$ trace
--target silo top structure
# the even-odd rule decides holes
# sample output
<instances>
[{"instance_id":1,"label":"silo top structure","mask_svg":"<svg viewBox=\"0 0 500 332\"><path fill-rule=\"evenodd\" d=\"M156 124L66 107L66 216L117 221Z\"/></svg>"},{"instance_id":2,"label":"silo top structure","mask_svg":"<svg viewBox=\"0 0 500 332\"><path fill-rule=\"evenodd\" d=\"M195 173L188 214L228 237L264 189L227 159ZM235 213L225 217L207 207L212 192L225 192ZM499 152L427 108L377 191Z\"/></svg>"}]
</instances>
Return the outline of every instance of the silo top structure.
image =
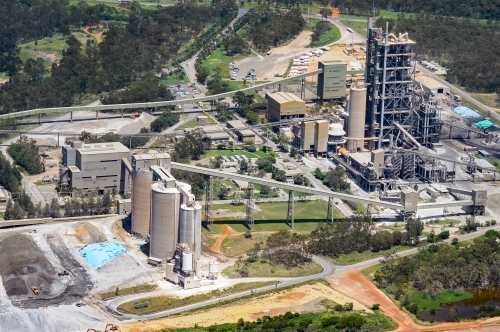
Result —
<instances>
[{"instance_id":1,"label":"silo top structure","mask_svg":"<svg viewBox=\"0 0 500 332\"><path fill-rule=\"evenodd\" d=\"M173 257L178 241L179 225L180 191L176 188L166 188L163 183L159 182L151 185L151 212L150 235L150 257L164 261Z\"/></svg>"},{"instance_id":2,"label":"silo top structure","mask_svg":"<svg viewBox=\"0 0 500 332\"><path fill-rule=\"evenodd\" d=\"M347 143L347 150L353 152L364 149L365 127L366 105L366 95L367 89L364 87L359 87L353 86L350 91L349 102L348 134Z\"/></svg>"}]
</instances>

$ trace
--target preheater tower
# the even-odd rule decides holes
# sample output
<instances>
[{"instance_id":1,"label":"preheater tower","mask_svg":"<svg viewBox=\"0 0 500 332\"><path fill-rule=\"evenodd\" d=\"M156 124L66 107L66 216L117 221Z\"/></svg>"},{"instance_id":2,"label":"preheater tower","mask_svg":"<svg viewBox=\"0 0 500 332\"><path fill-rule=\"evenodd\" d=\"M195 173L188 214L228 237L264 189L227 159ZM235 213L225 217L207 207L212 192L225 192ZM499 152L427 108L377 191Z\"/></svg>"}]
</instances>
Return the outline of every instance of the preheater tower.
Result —
<instances>
[{"instance_id":1,"label":"preheater tower","mask_svg":"<svg viewBox=\"0 0 500 332\"><path fill-rule=\"evenodd\" d=\"M179 225L179 214L181 195L179 191L176 187L166 187L164 183L158 182L151 185L151 209L150 238L150 257L164 261L171 258L174 254L176 249L176 244L178 243Z\"/></svg>"}]
</instances>

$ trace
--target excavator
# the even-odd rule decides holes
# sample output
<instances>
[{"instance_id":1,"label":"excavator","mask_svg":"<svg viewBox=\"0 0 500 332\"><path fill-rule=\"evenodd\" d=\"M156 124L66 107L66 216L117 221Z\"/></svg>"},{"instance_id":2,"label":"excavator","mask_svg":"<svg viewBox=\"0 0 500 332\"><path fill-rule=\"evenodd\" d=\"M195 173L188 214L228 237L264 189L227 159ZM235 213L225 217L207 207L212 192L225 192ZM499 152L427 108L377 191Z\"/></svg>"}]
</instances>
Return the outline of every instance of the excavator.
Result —
<instances>
[{"instance_id":1,"label":"excavator","mask_svg":"<svg viewBox=\"0 0 500 332\"><path fill-rule=\"evenodd\" d=\"M114 324L108 323L105 328L104 332L114 331L118 331L118 326ZM92 329L94 328L90 328L86 330L88 331L86 332L101 332L100 330Z\"/></svg>"},{"instance_id":2,"label":"excavator","mask_svg":"<svg viewBox=\"0 0 500 332\"><path fill-rule=\"evenodd\" d=\"M66 270L62 270L64 271L58 273L58 275L59 277L64 276L70 275L70 272Z\"/></svg>"},{"instance_id":3,"label":"excavator","mask_svg":"<svg viewBox=\"0 0 500 332\"><path fill-rule=\"evenodd\" d=\"M39 294L39 290L36 286L32 286L31 288L34 294L37 295Z\"/></svg>"}]
</instances>

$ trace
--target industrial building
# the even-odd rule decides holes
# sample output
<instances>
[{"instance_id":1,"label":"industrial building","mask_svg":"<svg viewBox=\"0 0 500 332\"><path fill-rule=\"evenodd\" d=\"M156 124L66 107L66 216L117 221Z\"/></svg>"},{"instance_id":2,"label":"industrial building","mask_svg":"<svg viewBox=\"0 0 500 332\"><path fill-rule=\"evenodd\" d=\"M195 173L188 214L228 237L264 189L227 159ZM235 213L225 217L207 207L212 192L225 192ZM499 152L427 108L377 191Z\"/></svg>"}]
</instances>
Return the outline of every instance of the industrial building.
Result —
<instances>
[{"instance_id":1,"label":"industrial building","mask_svg":"<svg viewBox=\"0 0 500 332\"><path fill-rule=\"evenodd\" d=\"M319 120L315 121L304 121L298 126L294 126L294 133L295 135L293 144L299 148L304 153L312 154L318 157L326 157L328 152L329 136L329 121L325 120Z\"/></svg>"},{"instance_id":2,"label":"industrial building","mask_svg":"<svg viewBox=\"0 0 500 332\"><path fill-rule=\"evenodd\" d=\"M62 146L62 166L60 170L59 182L58 186L59 190L67 189L71 191L73 188L78 189L85 193L91 191L99 191L99 193L115 188L120 193L124 193L129 191L129 183L128 178L130 170L130 165L129 161L130 153L129 149L119 142L88 144L78 141L74 141L68 146Z\"/></svg>"},{"instance_id":3,"label":"industrial building","mask_svg":"<svg viewBox=\"0 0 500 332\"><path fill-rule=\"evenodd\" d=\"M236 136L237 136L239 141L244 142L254 142L255 140L255 134L252 130L248 129L245 128L247 128L245 124L242 121L238 120L232 120L225 122L227 123L227 127L231 129L241 129L235 131Z\"/></svg>"},{"instance_id":4,"label":"industrial building","mask_svg":"<svg viewBox=\"0 0 500 332\"><path fill-rule=\"evenodd\" d=\"M450 93L450 88L444 84L428 76L421 75L417 75L414 80L418 84L420 84L424 91L434 96L438 94L446 93Z\"/></svg>"},{"instance_id":5,"label":"industrial building","mask_svg":"<svg viewBox=\"0 0 500 332\"><path fill-rule=\"evenodd\" d=\"M347 68L347 64L340 62L342 61L318 61L318 69L324 70L318 76L317 94L320 100L324 100L337 99L345 98L346 94L346 84Z\"/></svg>"},{"instance_id":6,"label":"industrial building","mask_svg":"<svg viewBox=\"0 0 500 332\"><path fill-rule=\"evenodd\" d=\"M267 94L268 104L267 106L268 118L271 121L279 121L288 119L299 118L304 118L306 109L305 102L295 95L291 93L281 92Z\"/></svg>"}]
</instances>

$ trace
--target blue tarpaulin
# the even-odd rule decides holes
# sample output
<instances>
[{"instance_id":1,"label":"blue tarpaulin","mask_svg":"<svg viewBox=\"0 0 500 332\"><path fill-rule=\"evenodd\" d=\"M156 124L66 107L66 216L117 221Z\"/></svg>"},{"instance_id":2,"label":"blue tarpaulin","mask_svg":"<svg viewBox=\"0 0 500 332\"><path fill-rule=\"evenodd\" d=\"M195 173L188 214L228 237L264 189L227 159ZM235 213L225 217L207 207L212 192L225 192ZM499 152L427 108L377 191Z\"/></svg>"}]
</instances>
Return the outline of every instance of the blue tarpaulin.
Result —
<instances>
[{"instance_id":1,"label":"blue tarpaulin","mask_svg":"<svg viewBox=\"0 0 500 332\"><path fill-rule=\"evenodd\" d=\"M465 118L477 118L481 117L481 115L473 110L467 107L463 106L457 106L459 107L455 107L453 111L457 114Z\"/></svg>"},{"instance_id":2,"label":"blue tarpaulin","mask_svg":"<svg viewBox=\"0 0 500 332\"><path fill-rule=\"evenodd\" d=\"M107 263L126 251L124 247L117 243L106 242L104 243L96 243L88 245L78 251L83 258L96 270L97 270Z\"/></svg>"}]
</instances>

